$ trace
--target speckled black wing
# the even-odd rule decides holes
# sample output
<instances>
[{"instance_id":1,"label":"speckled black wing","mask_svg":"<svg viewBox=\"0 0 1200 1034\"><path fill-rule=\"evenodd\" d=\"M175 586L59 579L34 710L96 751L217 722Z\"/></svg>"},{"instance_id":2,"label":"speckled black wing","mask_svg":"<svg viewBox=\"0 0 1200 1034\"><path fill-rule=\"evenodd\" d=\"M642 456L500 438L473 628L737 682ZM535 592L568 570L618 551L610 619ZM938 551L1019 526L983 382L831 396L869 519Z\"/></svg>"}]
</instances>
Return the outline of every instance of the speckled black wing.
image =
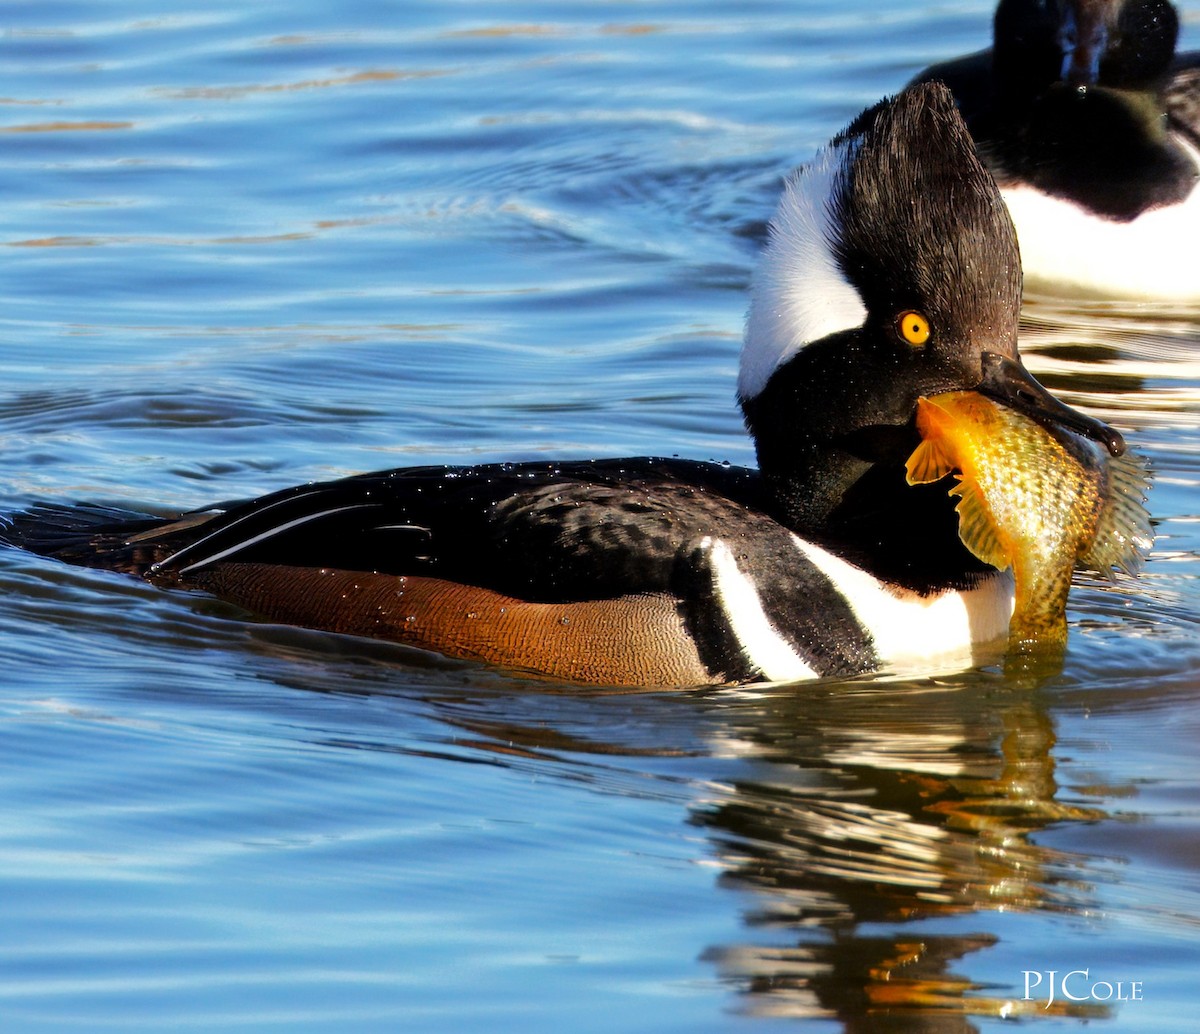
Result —
<instances>
[{"instance_id":1,"label":"speckled black wing","mask_svg":"<svg viewBox=\"0 0 1200 1034\"><path fill-rule=\"evenodd\" d=\"M164 520L100 507L40 507L12 517L0 531L0 540L74 563L143 575L161 583L186 585L193 574L220 562L262 563L429 576L478 585L531 600L563 601L642 591L669 591L680 578L679 563L703 536L750 530L761 522L758 474L743 469L677 460L636 459L554 464L500 464L469 467L413 467L294 487L266 496Z\"/></svg>"}]
</instances>

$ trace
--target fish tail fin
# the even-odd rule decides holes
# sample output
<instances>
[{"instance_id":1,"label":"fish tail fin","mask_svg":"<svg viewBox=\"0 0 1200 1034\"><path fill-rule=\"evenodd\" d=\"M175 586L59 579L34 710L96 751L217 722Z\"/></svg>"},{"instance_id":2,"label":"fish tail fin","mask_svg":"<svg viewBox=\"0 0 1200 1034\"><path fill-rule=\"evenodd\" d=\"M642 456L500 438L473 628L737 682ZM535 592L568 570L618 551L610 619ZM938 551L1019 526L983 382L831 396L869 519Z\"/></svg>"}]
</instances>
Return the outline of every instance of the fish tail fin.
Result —
<instances>
[{"instance_id":1,"label":"fish tail fin","mask_svg":"<svg viewBox=\"0 0 1200 1034\"><path fill-rule=\"evenodd\" d=\"M1148 465L1144 459L1129 451L1110 461L1108 493L1110 504L1103 509L1091 547L1079 557L1081 565L1111 578L1115 569L1136 575L1153 542L1153 531L1145 505L1150 476Z\"/></svg>"}]
</instances>

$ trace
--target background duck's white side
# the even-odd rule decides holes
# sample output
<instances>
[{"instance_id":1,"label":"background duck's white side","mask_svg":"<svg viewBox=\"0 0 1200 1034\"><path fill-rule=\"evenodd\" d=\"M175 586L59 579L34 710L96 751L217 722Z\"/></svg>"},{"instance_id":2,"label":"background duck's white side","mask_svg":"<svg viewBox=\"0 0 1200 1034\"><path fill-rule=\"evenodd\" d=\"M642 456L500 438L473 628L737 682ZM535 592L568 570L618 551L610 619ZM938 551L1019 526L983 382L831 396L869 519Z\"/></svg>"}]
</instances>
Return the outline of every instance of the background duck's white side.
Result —
<instances>
[{"instance_id":1,"label":"background duck's white side","mask_svg":"<svg viewBox=\"0 0 1200 1034\"><path fill-rule=\"evenodd\" d=\"M1200 296L1200 265L1191 254L1200 244L1200 188L1180 204L1149 210L1128 223L1107 219L1063 199L1051 196L1028 185L1009 185L1001 191L1017 229L1026 284L1032 287L1046 287L1092 296L1135 299L1188 299ZM1186 145L1190 157L1200 161L1196 148Z\"/></svg>"}]
</instances>

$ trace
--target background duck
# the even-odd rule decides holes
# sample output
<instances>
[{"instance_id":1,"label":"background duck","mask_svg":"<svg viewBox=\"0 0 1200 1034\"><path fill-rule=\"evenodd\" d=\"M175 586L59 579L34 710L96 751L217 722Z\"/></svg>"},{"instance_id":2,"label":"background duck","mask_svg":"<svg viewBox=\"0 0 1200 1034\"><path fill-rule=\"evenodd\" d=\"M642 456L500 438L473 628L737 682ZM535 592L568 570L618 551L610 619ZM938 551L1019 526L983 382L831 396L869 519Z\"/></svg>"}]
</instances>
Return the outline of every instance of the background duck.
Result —
<instances>
[{"instance_id":1,"label":"background duck","mask_svg":"<svg viewBox=\"0 0 1200 1034\"><path fill-rule=\"evenodd\" d=\"M1200 237L1200 53L1175 54L1180 19L1168 0L1002 0L995 13L993 48L927 68L917 80L939 79L951 87L983 158L996 177L1017 227L1026 279L1122 297L1200 298L1200 278L1191 262L1181 261L1180 243Z\"/></svg>"},{"instance_id":2,"label":"background duck","mask_svg":"<svg viewBox=\"0 0 1200 1034\"><path fill-rule=\"evenodd\" d=\"M920 441L913 424L919 397L974 389L1045 421L1118 445L1116 434L1056 402L1025 372L1016 355L1021 276L1012 224L945 87L926 83L864 113L787 186L753 293L738 388L746 423L756 442L759 471L684 460L642 458L566 463L404 468L296 488L167 520L91 507L41 508L13 517L1 534L11 543L70 562L127 572L166 586L207 591L277 621L371 636L577 682L650 685L692 685L854 674L889 664L971 659L970 648L1004 637L1012 609L1012 581L964 549L944 486L909 486L903 463Z\"/></svg>"}]
</instances>

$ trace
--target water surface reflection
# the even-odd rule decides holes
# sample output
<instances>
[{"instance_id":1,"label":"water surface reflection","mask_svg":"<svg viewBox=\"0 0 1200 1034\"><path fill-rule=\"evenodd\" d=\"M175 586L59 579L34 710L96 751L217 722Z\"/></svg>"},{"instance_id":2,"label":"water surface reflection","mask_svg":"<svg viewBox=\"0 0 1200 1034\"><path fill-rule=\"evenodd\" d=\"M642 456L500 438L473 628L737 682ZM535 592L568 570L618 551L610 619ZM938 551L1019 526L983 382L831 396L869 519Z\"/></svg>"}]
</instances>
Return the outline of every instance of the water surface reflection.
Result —
<instances>
[{"instance_id":1,"label":"water surface reflection","mask_svg":"<svg viewBox=\"0 0 1200 1034\"><path fill-rule=\"evenodd\" d=\"M941 682L832 687L813 694L771 695L753 715L733 715L738 750L753 758L747 775L695 809L694 820L709 831L731 886L755 891L744 918L751 935L744 944L714 947L708 956L741 991L744 1009L755 1014L838 1017L847 1030L950 1031L973 1029L964 1016L1106 1015L1103 1007L1068 1003L1044 1012L1039 1004L1018 1001L1012 988L991 988L971 975L970 956L997 942L984 924L957 923L952 933L932 921L984 911L1043 910L1081 913L1093 905L1086 877L1088 859L1039 846L1030 835L1052 823L1093 821L1106 817L1099 809L1061 802L1056 796L1053 723L1039 694L982 674ZM770 930L770 943L756 942L754 933Z\"/></svg>"},{"instance_id":2,"label":"water surface reflection","mask_svg":"<svg viewBox=\"0 0 1200 1034\"><path fill-rule=\"evenodd\" d=\"M517 702L442 698L438 715L454 729L453 751L486 752L505 764L568 765L572 777L624 793L647 792L635 783L650 772L685 796L689 822L704 831L708 853L720 867L719 885L740 895L744 939L704 949L702 958L734 992L743 1015L835 1019L845 1031L947 1032L975 1030L970 1017L1109 1017L1111 1009L1098 1003L1022 1001L1019 970L1003 985L975 958L1001 941L985 913L1034 912L1086 917L1096 906L1089 856L1038 844L1033 835L1053 825L1095 823L1110 816L1071 793L1062 800L1055 774L1055 731L1049 700L1039 691L982 671L940 679L872 681L720 692L693 699L664 695L526 694ZM680 759L675 768L655 769L653 759Z\"/></svg>"}]
</instances>

